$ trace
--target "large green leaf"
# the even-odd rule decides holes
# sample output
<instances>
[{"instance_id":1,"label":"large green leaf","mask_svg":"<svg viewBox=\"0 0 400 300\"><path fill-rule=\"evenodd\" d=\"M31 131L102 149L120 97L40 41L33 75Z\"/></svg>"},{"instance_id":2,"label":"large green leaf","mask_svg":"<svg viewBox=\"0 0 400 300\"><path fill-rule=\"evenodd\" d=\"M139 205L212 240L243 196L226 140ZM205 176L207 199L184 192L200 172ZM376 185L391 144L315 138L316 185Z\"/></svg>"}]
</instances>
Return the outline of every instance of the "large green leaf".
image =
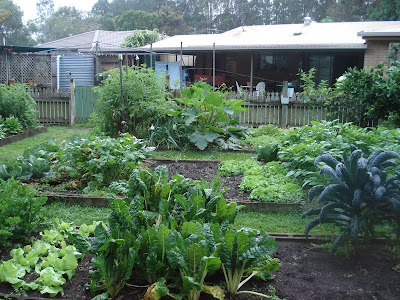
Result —
<instances>
[{"instance_id":1,"label":"large green leaf","mask_svg":"<svg viewBox=\"0 0 400 300\"><path fill-rule=\"evenodd\" d=\"M193 144L194 142L195 146L201 150L203 150L207 147L209 143L212 143L215 139L219 137L219 135L218 133L209 131L205 133L201 133L200 131L197 131L190 135L189 139Z\"/></svg>"}]
</instances>

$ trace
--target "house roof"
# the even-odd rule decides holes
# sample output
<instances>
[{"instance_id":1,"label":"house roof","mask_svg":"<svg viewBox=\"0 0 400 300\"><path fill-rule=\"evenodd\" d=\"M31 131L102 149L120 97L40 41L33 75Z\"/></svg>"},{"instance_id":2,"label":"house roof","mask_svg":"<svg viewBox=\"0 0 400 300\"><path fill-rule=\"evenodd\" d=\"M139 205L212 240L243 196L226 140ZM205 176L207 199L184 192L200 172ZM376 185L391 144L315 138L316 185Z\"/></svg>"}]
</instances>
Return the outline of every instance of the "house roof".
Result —
<instances>
[{"instance_id":1,"label":"house roof","mask_svg":"<svg viewBox=\"0 0 400 300\"><path fill-rule=\"evenodd\" d=\"M399 25L390 27L381 28L373 30L364 30L358 33L360 36L365 37L400 37L400 23Z\"/></svg>"},{"instance_id":2,"label":"house roof","mask_svg":"<svg viewBox=\"0 0 400 300\"><path fill-rule=\"evenodd\" d=\"M321 23L313 22L309 25L301 24L288 24L245 26L236 28L232 30L219 34L181 35L170 37L155 43L152 46L153 51L157 52L162 51L179 51L182 43L182 47L183 51L208 51L213 49L213 42L216 50L273 49L363 49L367 47L362 37L357 34L362 31L369 31L391 27L400 26L400 21L382 21L380 22L359 22ZM141 49L149 50L151 45L147 45Z\"/></svg>"},{"instance_id":3,"label":"house roof","mask_svg":"<svg viewBox=\"0 0 400 300\"><path fill-rule=\"evenodd\" d=\"M40 48L54 48L58 50L76 50L80 52L96 52L96 43L98 52L127 52L133 51L138 52L138 49L134 48L125 47L121 46L124 42L125 38L133 34L136 31L116 31L94 30L69 37L45 43L38 46Z\"/></svg>"}]
</instances>

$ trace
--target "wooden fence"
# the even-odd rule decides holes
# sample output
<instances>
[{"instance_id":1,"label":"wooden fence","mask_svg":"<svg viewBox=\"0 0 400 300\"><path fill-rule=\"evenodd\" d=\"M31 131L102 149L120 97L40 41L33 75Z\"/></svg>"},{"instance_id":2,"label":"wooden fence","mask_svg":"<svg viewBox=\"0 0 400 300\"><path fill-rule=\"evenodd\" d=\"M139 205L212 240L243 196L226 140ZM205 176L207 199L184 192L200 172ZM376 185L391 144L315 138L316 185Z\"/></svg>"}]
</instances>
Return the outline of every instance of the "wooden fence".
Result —
<instances>
[{"instance_id":1,"label":"wooden fence","mask_svg":"<svg viewBox=\"0 0 400 300\"><path fill-rule=\"evenodd\" d=\"M77 86L74 90L74 97L71 97L71 94L69 90L59 90L48 88L32 88L31 95L37 103L37 114L40 124L46 124L71 125L71 124L88 122L90 115L94 110L95 103L98 97L97 93L93 93L92 87Z\"/></svg>"},{"instance_id":2,"label":"wooden fence","mask_svg":"<svg viewBox=\"0 0 400 300\"><path fill-rule=\"evenodd\" d=\"M291 97L288 104L281 104L281 92L267 92L259 96L252 94L243 92L241 93L233 93L229 95L229 98L234 99L241 99L247 102L244 106L247 110L236 115L239 119L240 123L243 124L256 127L262 125L272 124L281 127L297 127L311 124L311 121L319 121L329 119L337 119L341 122L347 122L345 107L341 107L333 111L325 107L321 104L313 104L307 103L307 99L302 94L296 93ZM319 102L323 102L321 98Z\"/></svg>"},{"instance_id":3,"label":"wooden fence","mask_svg":"<svg viewBox=\"0 0 400 300\"><path fill-rule=\"evenodd\" d=\"M57 91L56 89L46 88L35 88L31 90L31 95L37 103L37 114L40 124L49 124L70 125L70 110L69 106L70 98L70 94L68 90Z\"/></svg>"}]
</instances>

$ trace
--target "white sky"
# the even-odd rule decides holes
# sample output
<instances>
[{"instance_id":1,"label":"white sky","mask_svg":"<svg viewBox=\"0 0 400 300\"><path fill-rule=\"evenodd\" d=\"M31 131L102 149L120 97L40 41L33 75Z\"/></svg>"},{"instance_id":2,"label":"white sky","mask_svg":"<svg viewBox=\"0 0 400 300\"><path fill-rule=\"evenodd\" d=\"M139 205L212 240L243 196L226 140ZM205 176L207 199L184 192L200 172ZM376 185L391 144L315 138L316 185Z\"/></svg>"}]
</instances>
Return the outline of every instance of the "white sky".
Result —
<instances>
[{"instance_id":1,"label":"white sky","mask_svg":"<svg viewBox=\"0 0 400 300\"><path fill-rule=\"evenodd\" d=\"M75 6L76 9L86 11L90 11L92 7L98 0L53 0L55 6L55 10L62 6ZM19 6L24 13L23 20L25 24L28 20L37 18L36 0L13 0L14 3Z\"/></svg>"}]
</instances>

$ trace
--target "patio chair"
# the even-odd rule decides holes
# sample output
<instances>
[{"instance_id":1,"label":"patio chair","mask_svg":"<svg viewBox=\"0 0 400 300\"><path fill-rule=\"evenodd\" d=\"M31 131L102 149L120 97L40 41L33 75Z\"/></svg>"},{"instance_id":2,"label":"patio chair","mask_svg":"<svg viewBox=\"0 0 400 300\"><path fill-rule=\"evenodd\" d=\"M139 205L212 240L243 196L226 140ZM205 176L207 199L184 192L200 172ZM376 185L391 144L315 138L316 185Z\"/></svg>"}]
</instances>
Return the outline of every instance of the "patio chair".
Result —
<instances>
[{"instance_id":1,"label":"patio chair","mask_svg":"<svg viewBox=\"0 0 400 300\"><path fill-rule=\"evenodd\" d=\"M256 86L256 90L254 94L258 97L263 95L265 92L266 84L263 82L259 82Z\"/></svg>"},{"instance_id":2,"label":"patio chair","mask_svg":"<svg viewBox=\"0 0 400 300\"><path fill-rule=\"evenodd\" d=\"M237 93L240 93L241 92L241 88L238 82L236 81L235 80L236 85Z\"/></svg>"}]
</instances>

